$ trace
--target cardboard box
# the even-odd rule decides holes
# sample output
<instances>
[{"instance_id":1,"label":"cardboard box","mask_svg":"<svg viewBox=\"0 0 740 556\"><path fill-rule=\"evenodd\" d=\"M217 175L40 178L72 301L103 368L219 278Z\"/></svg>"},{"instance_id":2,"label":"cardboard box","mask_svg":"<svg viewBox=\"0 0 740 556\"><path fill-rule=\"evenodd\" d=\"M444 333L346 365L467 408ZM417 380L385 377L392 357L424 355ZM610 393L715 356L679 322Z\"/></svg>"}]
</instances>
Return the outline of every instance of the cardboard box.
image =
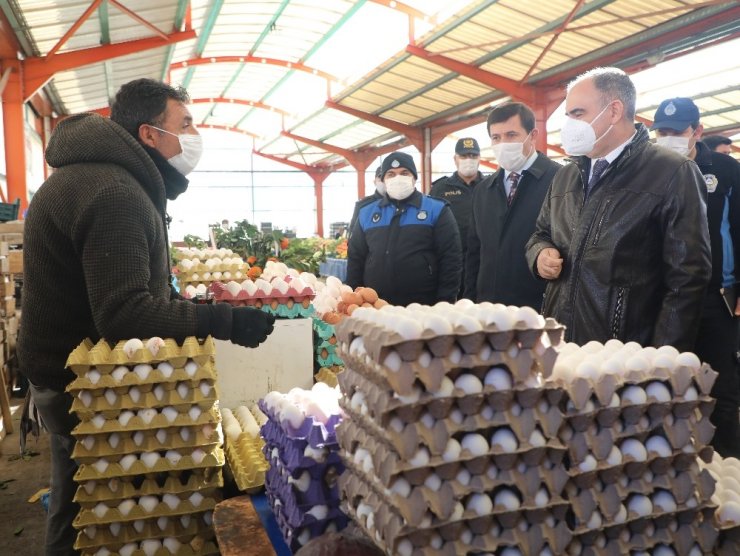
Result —
<instances>
[{"instance_id":1,"label":"cardboard box","mask_svg":"<svg viewBox=\"0 0 740 556\"><path fill-rule=\"evenodd\" d=\"M15 297L11 296L5 296L0 303L0 316L7 317L11 317L15 315L16 304Z\"/></svg>"},{"instance_id":2,"label":"cardboard box","mask_svg":"<svg viewBox=\"0 0 740 556\"><path fill-rule=\"evenodd\" d=\"M0 223L0 234L23 234L24 228L24 221L20 220L14 220L16 221L11 221Z\"/></svg>"},{"instance_id":3,"label":"cardboard box","mask_svg":"<svg viewBox=\"0 0 740 556\"><path fill-rule=\"evenodd\" d=\"M8 272L11 274L23 274L23 250L13 250L8 252L9 270Z\"/></svg>"},{"instance_id":4,"label":"cardboard box","mask_svg":"<svg viewBox=\"0 0 740 556\"><path fill-rule=\"evenodd\" d=\"M0 297L15 296L15 283L13 280L9 280L0 283Z\"/></svg>"}]
</instances>

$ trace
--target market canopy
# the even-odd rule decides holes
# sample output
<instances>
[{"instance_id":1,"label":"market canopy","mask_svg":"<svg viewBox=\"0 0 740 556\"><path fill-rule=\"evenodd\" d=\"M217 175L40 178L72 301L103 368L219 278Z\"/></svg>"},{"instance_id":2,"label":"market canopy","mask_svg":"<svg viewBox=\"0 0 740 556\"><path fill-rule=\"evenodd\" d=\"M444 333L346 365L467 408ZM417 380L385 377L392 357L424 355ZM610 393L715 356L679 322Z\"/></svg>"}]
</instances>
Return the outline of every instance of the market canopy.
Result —
<instances>
[{"instance_id":1,"label":"market canopy","mask_svg":"<svg viewBox=\"0 0 740 556\"><path fill-rule=\"evenodd\" d=\"M563 84L575 75L597 65L616 65L633 72L702 47L740 37L740 5L737 1L675 0L644 2L633 0L487 0L465 1L433 0L280 0L270 1L178 0L11 0L0 5L18 41L24 68L24 96L29 99L40 89L57 115L105 109L121 84L138 77L160 78L187 87L193 100L192 111L199 125L253 135L255 152L298 168L324 171L350 164L362 172L376 156L408 144L428 153L447 135L481 121L492 103L513 97L534 106L541 127L563 98ZM736 89L709 91L699 99L700 108L707 109L706 128L732 132L740 129Z\"/></svg>"}]
</instances>

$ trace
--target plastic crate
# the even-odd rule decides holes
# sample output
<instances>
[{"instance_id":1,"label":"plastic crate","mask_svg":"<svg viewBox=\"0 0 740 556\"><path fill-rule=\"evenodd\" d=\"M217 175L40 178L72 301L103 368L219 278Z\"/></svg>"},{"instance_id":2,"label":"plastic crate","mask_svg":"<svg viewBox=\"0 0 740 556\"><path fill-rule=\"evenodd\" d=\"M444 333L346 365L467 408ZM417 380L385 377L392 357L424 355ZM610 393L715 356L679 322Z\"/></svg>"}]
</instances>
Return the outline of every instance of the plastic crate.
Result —
<instances>
[{"instance_id":1,"label":"plastic crate","mask_svg":"<svg viewBox=\"0 0 740 556\"><path fill-rule=\"evenodd\" d=\"M20 205L20 200L19 198L13 203L0 203L0 222L5 222L15 220L18 218L19 211Z\"/></svg>"}]
</instances>

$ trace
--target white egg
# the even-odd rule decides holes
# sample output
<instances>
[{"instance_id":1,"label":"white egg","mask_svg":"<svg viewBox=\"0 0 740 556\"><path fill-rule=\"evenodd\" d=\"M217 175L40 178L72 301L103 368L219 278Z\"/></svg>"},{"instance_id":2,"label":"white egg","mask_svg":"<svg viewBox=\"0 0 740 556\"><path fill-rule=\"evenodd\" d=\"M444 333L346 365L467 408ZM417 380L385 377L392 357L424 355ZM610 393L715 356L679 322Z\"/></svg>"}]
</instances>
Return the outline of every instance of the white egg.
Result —
<instances>
[{"instance_id":1,"label":"white egg","mask_svg":"<svg viewBox=\"0 0 740 556\"><path fill-rule=\"evenodd\" d=\"M124 366L117 366L111 373L111 375L116 381L121 382L128 374L130 372L128 368Z\"/></svg>"},{"instance_id":2,"label":"white egg","mask_svg":"<svg viewBox=\"0 0 740 556\"><path fill-rule=\"evenodd\" d=\"M189 377L193 377L195 374L198 368L198 366L196 362L192 360L188 360L185 365L184 369L186 373Z\"/></svg>"},{"instance_id":3,"label":"white egg","mask_svg":"<svg viewBox=\"0 0 740 556\"><path fill-rule=\"evenodd\" d=\"M676 501L672 493L666 490L657 490L652 497L653 508L657 511L661 511L665 513L675 512L677 508Z\"/></svg>"},{"instance_id":4,"label":"white egg","mask_svg":"<svg viewBox=\"0 0 740 556\"><path fill-rule=\"evenodd\" d=\"M87 451L90 451L95 444L95 438L94 436L88 435L82 439L81 443Z\"/></svg>"},{"instance_id":5,"label":"white egg","mask_svg":"<svg viewBox=\"0 0 740 556\"><path fill-rule=\"evenodd\" d=\"M159 454L156 452L145 452L140 455L140 459L145 466L150 469L156 465L160 458Z\"/></svg>"},{"instance_id":6,"label":"white egg","mask_svg":"<svg viewBox=\"0 0 740 556\"><path fill-rule=\"evenodd\" d=\"M143 520L136 520L132 523L134 528L137 533L142 533L144 529L145 525L145 521Z\"/></svg>"},{"instance_id":7,"label":"white egg","mask_svg":"<svg viewBox=\"0 0 740 556\"><path fill-rule=\"evenodd\" d=\"M701 365L701 361L699 359L694 353L688 352L683 352L676 357L675 362L677 366L684 366L690 368L695 371L698 371Z\"/></svg>"},{"instance_id":8,"label":"white egg","mask_svg":"<svg viewBox=\"0 0 740 556\"><path fill-rule=\"evenodd\" d=\"M148 339L146 343L146 347L152 355L154 357L156 357L160 349L165 346L165 342L162 338L154 336Z\"/></svg>"},{"instance_id":9,"label":"white egg","mask_svg":"<svg viewBox=\"0 0 740 556\"><path fill-rule=\"evenodd\" d=\"M162 374L164 378L170 378L174 372L174 368L172 364L166 361L157 364L157 370Z\"/></svg>"},{"instance_id":10,"label":"white egg","mask_svg":"<svg viewBox=\"0 0 740 556\"><path fill-rule=\"evenodd\" d=\"M450 438L447 443L444 451L442 457L445 462L450 462L455 461L459 459L462 447L458 441L454 438Z\"/></svg>"},{"instance_id":11,"label":"white egg","mask_svg":"<svg viewBox=\"0 0 740 556\"><path fill-rule=\"evenodd\" d=\"M408 460L409 464L414 467L423 467L429 464L430 456L429 452L427 448L422 446L416 452L413 457Z\"/></svg>"},{"instance_id":12,"label":"white egg","mask_svg":"<svg viewBox=\"0 0 740 556\"><path fill-rule=\"evenodd\" d=\"M521 502L517 494L513 491L507 488L503 488L497 492L494 498L494 506L501 507L508 511L517 510L520 506Z\"/></svg>"},{"instance_id":13,"label":"white egg","mask_svg":"<svg viewBox=\"0 0 740 556\"><path fill-rule=\"evenodd\" d=\"M583 461L578 465L579 470L584 473L592 471L597 468L597 462L592 454L587 454Z\"/></svg>"},{"instance_id":14,"label":"white egg","mask_svg":"<svg viewBox=\"0 0 740 556\"><path fill-rule=\"evenodd\" d=\"M162 547L161 541L158 539L146 539L141 542L140 547L146 556L154 556Z\"/></svg>"},{"instance_id":15,"label":"white egg","mask_svg":"<svg viewBox=\"0 0 740 556\"><path fill-rule=\"evenodd\" d=\"M169 519L165 516L162 516L157 519L156 524L157 522L157 527L162 531L163 531L168 528L169 523Z\"/></svg>"},{"instance_id":16,"label":"white egg","mask_svg":"<svg viewBox=\"0 0 740 556\"><path fill-rule=\"evenodd\" d=\"M92 402L93 399L91 391L83 390L79 392L78 397L82 403L85 407L89 407Z\"/></svg>"},{"instance_id":17,"label":"white egg","mask_svg":"<svg viewBox=\"0 0 740 556\"><path fill-rule=\"evenodd\" d=\"M150 495L146 495L139 498L139 506L147 513L152 513L159 503L159 499L155 496Z\"/></svg>"},{"instance_id":18,"label":"white egg","mask_svg":"<svg viewBox=\"0 0 740 556\"><path fill-rule=\"evenodd\" d=\"M464 373L458 376L454 383L455 387L467 394L476 394L482 392L483 388L483 385L478 377L472 374Z\"/></svg>"},{"instance_id":19,"label":"white egg","mask_svg":"<svg viewBox=\"0 0 740 556\"><path fill-rule=\"evenodd\" d=\"M100 372L96 369L90 369L85 375L86 378L93 384L97 384L102 376Z\"/></svg>"},{"instance_id":20,"label":"white egg","mask_svg":"<svg viewBox=\"0 0 740 556\"><path fill-rule=\"evenodd\" d=\"M137 460L137 456L134 454L128 454L123 456L119 462L119 464L124 471L128 471Z\"/></svg>"},{"instance_id":21,"label":"white egg","mask_svg":"<svg viewBox=\"0 0 740 556\"><path fill-rule=\"evenodd\" d=\"M112 447L110 448L116 449L120 443L121 437L119 433L113 433L109 435L108 440L108 444Z\"/></svg>"},{"instance_id":22,"label":"white egg","mask_svg":"<svg viewBox=\"0 0 740 556\"><path fill-rule=\"evenodd\" d=\"M539 428L535 428L530 436L529 441L530 445L534 447L544 447L546 444L546 440L544 436Z\"/></svg>"},{"instance_id":23,"label":"white egg","mask_svg":"<svg viewBox=\"0 0 740 556\"><path fill-rule=\"evenodd\" d=\"M175 421L179 414L175 408L171 406L165 406L161 411L163 416L164 416L168 423L172 423Z\"/></svg>"},{"instance_id":24,"label":"white egg","mask_svg":"<svg viewBox=\"0 0 740 556\"><path fill-rule=\"evenodd\" d=\"M503 453L515 453L519 446L517 439L512 430L506 427L503 427L496 430L491 439L491 448L497 447L500 448Z\"/></svg>"},{"instance_id":25,"label":"white egg","mask_svg":"<svg viewBox=\"0 0 740 556\"><path fill-rule=\"evenodd\" d=\"M729 501L719 507L717 512L717 516L721 524L726 525L736 525L740 524L740 503Z\"/></svg>"},{"instance_id":26,"label":"white egg","mask_svg":"<svg viewBox=\"0 0 740 556\"><path fill-rule=\"evenodd\" d=\"M647 460L647 451L644 445L639 440L632 438L628 438L623 441L620 447L623 456L629 456L635 461L641 462Z\"/></svg>"},{"instance_id":27,"label":"white egg","mask_svg":"<svg viewBox=\"0 0 740 556\"><path fill-rule=\"evenodd\" d=\"M200 416L202 412L202 411L199 406L193 405L188 412L189 417L193 421L197 421Z\"/></svg>"},{"instance_id":28,"label":"white egg","mask_svg":"<svg viewBox=\"0 0 740 556\"><path fill-rule=\"evenodd\" d=\"M134 367L133 371L141 381L147 379L150 373L153 369L151 365L147 364L139 364Z\"/></svg>"},{"instance_id":29,"label":"white egg","mask_svg":"<svg viewBox=\"0 0 740 556\"><path fill-rule=\"evenodd\" d=\"M685 401L694 401L698 400L698 392L696 388L692 385L690 385L686 390L683 397Z\"/></svg>"},{"instance_id":30,"label":"white egg","mask_svg":"<svg viewBox=\"0 0 740 556\"><path fill-rule=\"evenodd\" d=\"M103 415L99 414L95 414L91 421L97 430L98 429L102 429L105 424L105 418Z\"/></svg>"},{"instance_id":31,"label":"white egg","mask_svg":"<svg viewBox=\"0 0 740 556\"><path fill-rule=\"evenodd\" d=\"M461 446L463 450L467 450L474 456L478 456L487 454L489 449L488 443L487 443L485 438L481 434L473 433L468 433L461 439Z\"/></svg>"},{"instance_id":32,"label":"white egg","mask_svg":"<svg viewBox=\"0 0 740 556\"><path fill-rule=\"evenodd\" d=\"M92 465L95 470L99 473L101 474L105 472L109 465L109 462L104 458L99 458L99 459L95 461Z\"/></svg>"},{"instance_id":33,"label":"white egg","mask_svg":"<svg viewBox=\"0 0 740 556\"><path fill-rule=\"evenodd\" d=\"M621 465L622 461L622 453L617 446L612 446L609 454L607 459L607 463L611 466Z\"/></svg>"},{"instance_id":34,"label":"white egg","mask_svg":"<svg viewBox=\"0 0 740 556\"><path fill-rule=\"evenodd\" d=\"M648 453L653 453L659 457L670 457L672 454L672 450L670 445L666 438L656 435L648 438L645 444Z\"/></svg>"},{"instance_id":35,"label":"white egg","mask_svg":"<svg viewBox=\"0 0 740 556\"><path fill-rule=\"evenodd\" d=\"M392 493L396 494L403 498L409 497L411 493L411 487L407 480L403 477L399 477L394 482L390 489Z\"/></svg>"},{"instance_id":36,"label":"white egg","mask_svg":"<svg viewBox=\"0 0 740 556\"><path fill-rule=\"evenodd\" d=\"M107 514L109 507L102 502L100 502L93 508L93 512L95 516L101 519Z\"/></svg>"},{"instance_id":37,"label":"white egg","mask_svg":"<svg viewBox=\"0 0 740 556\"><path fill-rule=\"evenodd\" d=\"M648 398L653 398L659 403L665 403L671 401L671 394L669 389L663 382L657 381L653 381L648 384L645 389Z\"/></svg>"},{"instance_id":38,"label":"white egg","mask_svg":"<svg viewBox=\"0 0 740 556\"><path fill-rule=\"evenodd\" d=\"M136 505L136 501L133 499L125 499L120 502L118 506L118 510L123 517L127 516Z\"/></svg>"},{"instance_id":39,"label":"white egg","mask_svg":"<svg viewBox=\"0 0 740 556\"><path fill-rule=\"evenodd\" d=\"M123 351L129 359L132 359L139 350L143 349L144 345L140 339L136 338L132 338L124 344Z\"/></svg>"},{"instance_id":40,"label":"white egg","mask_svg":"<svg viewBox=\"0 0 740 556\"><path fill-rule=\"evenodd\" d=\"M187 398L188 394L190 391L188 384L184 382L180 382L176 387L176 390L179 396L183 400Z\"/></svg>"},{"instance_id":41,"label":"white egg","mask_svg":"<svg viewBox=\"0 0 740 556\"><path fill-rule=\"evenodd\" d=\"M653 505L650 499L646 496L639 494L634 494L628 501L627 508L628 512L632 512L639 517L649 516L653 512Z\"/></svg>"},{"instance_id":42,"label":"white egg","mask_svg":"<svg viewBox=\"0 0 740 556\"><path fill-rule=\"evenodd\" d=\"M471 474L466 468L462 467L458 472L455 478L460 484L464 486L468 486L472 478Z\"/></svg>"},{"instance_id":43,"label":"white egg","mask_svg":"<svg viewBox=\"0 0 740 556\"><path fill-rule=\"evenodd\" d=\"M206 455L205 451L199 448L197 448L191 453L191 457L195 464L200 464L204 459Z\"/></svg>"},{"instance_id":44,"label":"white egg","mask_svg":"<svg viewBox=\"0 0 740 556\"><path fill-rule=\"evenodd\" d=\"M550 497L547 490L544 486L537 490L534 501L537 507L544 507L548 505L550 501Z\"/></svg>"},{"instance_id":45,"label":"white egg","mask_svg":"<svg viewBox=\"0 0 740 556\"><path fill-rule=\"evenodd\" d=\"M155 437L159 443L163 445L167 441L168 437L168 433L167 433L166 429L158 429L156 433L155 432Z\"/></svg>"},{"instance_id":46,"label":"white egg","mask_svg":"<svg viewBox=\"0 0 740 556\"><path fill-rule=\"evenodd\" d=\"M182 460L182 455L176 450L169 450L165 453L165 457L171 466L175 466Z\"/></svg>"},{"instance_id":47,"label":"white egg","mask_svg":"<svg viewBox=\"0 0 740 556\"><path fill-rule=\"evenodd\" d=\"M639 405L647 403L647 396L645 390L639 386L635 385L630 385L625 387L622 393L621 398L623 402L631 404Z\"/></svg>"},{"instance_id":48,"label":"white egg","mask_svg":"<svg viewBox=\"0 0 740 556\"><path fill-rule=\"evenodd\" d=\"M493 510L493 502L487 494L482 493L478 494L472 494L468 499L466 505L466 510L474 513L479 516L483 516L491 514Z\"/></svg>"},{"instance_id":49,"label":"white egg","mask_svg":"<svg viewBox=\"0 0 740 556\"><path fill-rule=\"evenodd\" d=\"M147 408L145 409L141 409L137 411L137 416L146 424L150 424L157 415L157 410L152 408Z\"/></svg>"},{"instance_id":50,"label":"white egg","mask_svg":"<svg viewBox=\"0 0 740 556\"><path fill-rule=\"evenodd\" d=\"M172 554L177 554L180 550L182 545L179 540L174 537L165 537L162 542L163 546Z\"/></svg>"},{"instance_id":51,"label":"white egg","mask_svg":"<svg viewBox=\"0 0 740 556\"><path fill-rule=\"evenodd\" d=\"M175 510L179 506L180 502L180 498L173 494L168 493L163 495L162 502L166 504L171 510Z\"/></svg>"}]
</instances>

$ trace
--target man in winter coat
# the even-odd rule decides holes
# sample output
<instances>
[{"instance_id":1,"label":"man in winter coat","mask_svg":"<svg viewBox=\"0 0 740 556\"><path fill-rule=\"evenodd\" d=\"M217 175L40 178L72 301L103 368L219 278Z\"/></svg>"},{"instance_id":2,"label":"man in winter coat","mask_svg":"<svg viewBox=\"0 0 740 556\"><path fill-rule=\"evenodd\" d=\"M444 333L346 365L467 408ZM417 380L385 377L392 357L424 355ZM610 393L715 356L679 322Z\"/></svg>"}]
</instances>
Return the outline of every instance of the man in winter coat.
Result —
<instances>
[{"instance_id":1,"label":"man in winter coat","mask_svg":"<svg viewBox=\"0 0 740 556\"><path fill-rule=\"evenodd\" d=\"M73 554L76 534L72 524L79 508L73 501L76 485L73 480L77 466L71 455L76 440L69 434L78 421L69 411L73 399L64 391L75 375L64 367L69 353L86 338L114 341L131 338L164 337L180 341L189 336L212 336L254 348L272 332L274 318L260 311L232 307L226 304L196 305L172 294L166 220L166 203L188 189L186 174L196 166L201 154L201 140L186 106L187 92L153 80L140 79L122 86L113 103L110 120L95 114L81 114L67 118L58 125L49 142L45 160L56 170L35 194L28 211L24 236L24 262L23 321L17 347L21 372L28 378L33 399L51 438L52 476L45 549L47 555Z\"/></svg>"},{"instance_id":2,"label":"man in winter coat","mask_svg":"<svg viewBox=\"0 0 740 556\"><path fill-rule=\"evenodd\" d=\"M525 245L535 228L535 222L552 179L560 166L535 149L535 144L539 130L535 128L535 117L530 108L519 102L510 102L494 107L487 119L487 126L496 158L500 168L476 187L473 196L465 274L466 280L465 297L478 302L487 301L509 305L528 306L541 310L545 282L531 275L525 256Z\"/></svg>"},{"instance_id":3,"label":"man in winter coat","mask_svg":"<svg viewBox=\"0 0 740 556\"><path fill-rule=\"evenodd\" d=\"M595 68L569 84L566 102L566 119L561 132L562 145L573 160L556 174L537 220L536 229L527 246L527 260L534 274L548 281L543 314L554 317L566 326L566 340L582 344L592 340L605 341L612 338L653 346L672 345L681 351L694 349L705 291L711 275L711 260L703 178L694 163L678 154L650 143L645 125L634 125L636 89L627 74L616 68Z\"/></svg>"},{"instance_id":4,"label":"man in winter coat","mask_svg":"<svg viewBox=\"0 0 740 556\"><path fill-rule=\"evenodd\" d=\"M677 97L663 101L655 112L652 128L656 133L656 143L694 160L703 175L707 196L707 214L712 256L712 273L703 307L695 351L701 360L710 364L719 374L711 394L718 400L710 418L716 429L712 444L722 457L738 457L740 450L738 431L740 392L740 381L736 356L737 320L736 315L740 315L740 300L738 293L740 250L740 164L729 156L711 150L699 139L703 131L698 107L690 98Z\"/></svg>"},{"instance_id":5,"label":"man in winter coat","mask_svg":"<svg viewBox=\"0 0 740 556\"><path fill-rule=\"evenodd\" d=\"M380 297L394 305L407 305L413 302L431 305L439 301L455 302L459 291L462 256L459 234L452 212L445 202L422 194L415 189L417 173L412 156L396 151L388 156L382 162L383 181L386 187L386 196L367 205L360 209L357 224L349 241L347 283L352 287L365 286L374 288Z\"/></svg>"}]
</instances>

